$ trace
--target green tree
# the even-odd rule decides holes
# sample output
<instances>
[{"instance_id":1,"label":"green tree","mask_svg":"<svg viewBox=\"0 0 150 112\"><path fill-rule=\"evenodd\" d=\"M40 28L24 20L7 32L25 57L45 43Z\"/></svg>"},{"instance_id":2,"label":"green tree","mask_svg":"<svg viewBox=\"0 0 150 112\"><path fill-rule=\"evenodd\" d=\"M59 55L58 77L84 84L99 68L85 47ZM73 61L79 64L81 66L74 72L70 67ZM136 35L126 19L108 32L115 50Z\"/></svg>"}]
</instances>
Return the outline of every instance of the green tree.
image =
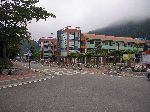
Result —
<instances>
[{"instance_id":1,"label":"green tree","mask_svg":"<svg viewBox=\"0 0 150 112\"><path fill-rule=\"evenodd\" d=\"M29 32L27 28L27 26L34 18L37 22L40 19L45 19L45 21L48 17L52 17L54 18L56 17L54 14L50 13L47 12L44 8L35 6L35 4L39 2L39 0L1 0L0 5L0 45L1 51L0 51L2 55L0 57L3 63L2 65L4 65L6 62L6 60L8 57L7 53L9 53L8 50L9 47L13 45L12 44L20 45L21 44L21 40L29 39L31 34Z\"/></svg>"}]
</instances>

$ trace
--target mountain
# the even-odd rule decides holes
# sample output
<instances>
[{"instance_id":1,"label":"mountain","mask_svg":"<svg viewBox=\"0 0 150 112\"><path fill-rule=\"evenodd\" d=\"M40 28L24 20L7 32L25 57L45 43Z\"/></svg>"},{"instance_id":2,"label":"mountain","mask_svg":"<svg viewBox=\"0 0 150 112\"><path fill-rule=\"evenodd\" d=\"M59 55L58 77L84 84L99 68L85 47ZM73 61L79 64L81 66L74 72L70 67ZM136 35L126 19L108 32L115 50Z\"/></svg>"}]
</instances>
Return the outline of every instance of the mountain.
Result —
<instances>
[{"instance_id":1,"label":"mountain","mask_svg":"<svg viewBox=\"0 0 150 112\"><path fill-rule=\"evenodd\" d=\"M22 42L20 53L20 54L24 55L22 54L28 53L29 49L31 49L32 46L34 46L34 48L39 50L40 49L38 44L39 43L33 40L30 40L30 42L26 40Z\"/></svg>"},{"instance_id":2,"label":"mountain","mask_svg":"<svg viewBox=\"0 0 150 112\"><path fill-rule=\"evenodd\" d=\"M110 25L107 27L100 29L93 30L88 32L88 33L92 34L92 33L104 35L109 35L118 36L127 37L131 36L129 37L140 38L144 38L142 39L147 38L149 41L150 39L150 18L142 21L136 22L131 21L125 22L120 23L122 22L115 23L111 25Z\"/></svg>"}]
</instances>

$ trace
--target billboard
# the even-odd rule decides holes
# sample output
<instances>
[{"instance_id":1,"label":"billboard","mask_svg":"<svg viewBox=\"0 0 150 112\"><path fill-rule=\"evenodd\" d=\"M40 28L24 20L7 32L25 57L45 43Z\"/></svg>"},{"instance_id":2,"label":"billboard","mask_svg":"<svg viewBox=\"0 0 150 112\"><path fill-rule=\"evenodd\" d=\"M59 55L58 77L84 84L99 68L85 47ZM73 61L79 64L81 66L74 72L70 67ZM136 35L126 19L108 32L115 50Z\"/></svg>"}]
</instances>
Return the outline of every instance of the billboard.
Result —
<instances>
[{"instance_id":1,"label":"billboard","mask_svg":"<svg viewBox=\"0 0 150 112\"><path fill-rule=\"evenodd\" d=\"M131 54L123 54L123 60L130 60L131 56Z\"/></svg>"},{"instance_id":2,"label":"billboard","mask_svg":"<svg viewBox=\"0 0 150 112\"><path fill-rule=\"evenodd\" d=\"M146 64L150 64L150 54L146 54L144 52L142 55L142 63Z\"/></svg>"}]
</instances>

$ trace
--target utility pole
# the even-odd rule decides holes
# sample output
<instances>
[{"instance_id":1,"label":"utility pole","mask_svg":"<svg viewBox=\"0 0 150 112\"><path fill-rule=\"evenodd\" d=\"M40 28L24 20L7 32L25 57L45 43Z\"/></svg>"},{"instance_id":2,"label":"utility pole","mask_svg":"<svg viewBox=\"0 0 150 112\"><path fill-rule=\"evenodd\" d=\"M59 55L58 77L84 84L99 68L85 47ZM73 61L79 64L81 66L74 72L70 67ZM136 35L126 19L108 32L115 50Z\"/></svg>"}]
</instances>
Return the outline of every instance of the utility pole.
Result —
<instances>
[{"instance_id":1,"label":"utility pole","mask_svg":"<svg viewBox=\"0 0 150 112\"><path fill-rule=\"evenodd\" d=\"M30 61L32 61L30 59L32 55L31 51L29 49L28 54L28 59L29 65L29 69L31 69L31 65Z\"/></svg>"}]
</instances>

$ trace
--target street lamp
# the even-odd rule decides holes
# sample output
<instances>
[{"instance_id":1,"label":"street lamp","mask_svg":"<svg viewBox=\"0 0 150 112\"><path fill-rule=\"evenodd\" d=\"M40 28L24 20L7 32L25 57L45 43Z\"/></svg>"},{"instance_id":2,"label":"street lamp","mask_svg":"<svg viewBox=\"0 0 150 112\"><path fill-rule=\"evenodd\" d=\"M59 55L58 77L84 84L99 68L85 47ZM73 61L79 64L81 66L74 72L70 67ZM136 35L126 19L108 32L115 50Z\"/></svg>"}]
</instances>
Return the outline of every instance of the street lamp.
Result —
<instances>
[{"instance_id":1,"label":"street lamp","mask_svg":"<svg viewBox=\"0 0 150 112\"><path fill-rule=\"evenodd\" d=\"M29 69L31 69L30 64L30 59L32 55L31 51L29 49L28 54L28 59L29 65Z\"/></svg>"}]
</instances>

